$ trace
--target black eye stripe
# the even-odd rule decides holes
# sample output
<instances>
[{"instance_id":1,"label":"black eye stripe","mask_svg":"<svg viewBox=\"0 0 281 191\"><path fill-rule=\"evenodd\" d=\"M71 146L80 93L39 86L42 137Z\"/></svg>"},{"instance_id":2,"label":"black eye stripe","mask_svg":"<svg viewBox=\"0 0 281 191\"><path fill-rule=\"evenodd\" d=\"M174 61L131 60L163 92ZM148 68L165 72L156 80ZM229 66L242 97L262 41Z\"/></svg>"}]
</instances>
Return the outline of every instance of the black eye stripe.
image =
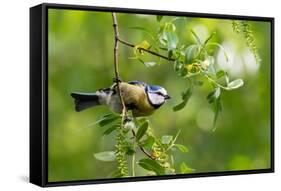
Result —
<instances>
[{"instance_id":1,"label":"black eye stripe","mask_svg":"<svg viewBox=\"0 0 281 191\"><path fill-rule=\"evenodd\" d=\"M159 95L163 96L164 95L160 92L156 92L157 95Z\"/></svg>"}]
</instances>

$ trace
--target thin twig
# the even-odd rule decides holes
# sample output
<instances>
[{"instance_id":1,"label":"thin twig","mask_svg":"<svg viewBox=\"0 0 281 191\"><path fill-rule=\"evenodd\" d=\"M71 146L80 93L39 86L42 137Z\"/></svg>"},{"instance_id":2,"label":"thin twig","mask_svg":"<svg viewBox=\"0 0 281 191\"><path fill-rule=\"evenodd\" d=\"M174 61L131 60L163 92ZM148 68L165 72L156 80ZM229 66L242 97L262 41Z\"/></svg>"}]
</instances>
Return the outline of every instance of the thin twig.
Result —
<instances>
[{"instance_id":1,"label":"thin twig","mask_svg":"<svg viewBox=\"0 0 281 191\"><path fill-rule=\"evenodd\" d=\"M170 61L175 61L175 59L171 58L168 57L155 52L148 49L145 49L140 47L139 49L138 47L139 50L144 51L151 54L155 56L157 56ZM118 41L119 41L123 44L131 47L135 47L136 45L133 44L124 40L119 37L118 36Z\"/></svg>"},{"instance_id":2,"label":"thin twig","mask_svg":"<svg viewBox=\"0 0 281 191\"><path fill-rule=\"evenodd\" d=\"M141 151L147 156L151 159L154 160L156 159L152 157L144 148L140 146Z\"/></svg>"},{"instance_id":3,"label":"thin twig","mask_svg":"<svg viewBox=\"0 0 281 191\"><path fill-rule=\"evenodd\" d=\"M136 174L135 169L135 167L136 153L134 152L132 155L132 163L131 161L132 174L133 178ZM133 150L135 151L136 147L136 140L134 137L133 142Z\"/></svg>"},{"instance_id":4,"label":"thin twig","mask_svg":"<svg viewBox=\"0 0 281 191\"><path fill-rule=\"evenodd\" d=\"M154 159L142 146L138 145L140 148L140 149L145 155L154 160ZM134 130L132 128L132 132L134 139L136 136L136 134Z\"/></svg>"},{"instance_id":5,"label":"thin twig","mask_svg":"<svg viewBox=\"0 0 281 191\"><path fill-rule=\"evenodd\" d=\"M124 120L124 117L128 116L127 115L127 113L124 101L122 95L121 96L120 81L121 81L120 78L118 67L118 54L119 42L118 37L119 39L119 33L117 20L116 15L115 13L112 13L113 25L115 37L114 55L114 62L115 76L115 80L116 82L118 95L122 106L122 124Z\"/></svg>"}]
</instances>

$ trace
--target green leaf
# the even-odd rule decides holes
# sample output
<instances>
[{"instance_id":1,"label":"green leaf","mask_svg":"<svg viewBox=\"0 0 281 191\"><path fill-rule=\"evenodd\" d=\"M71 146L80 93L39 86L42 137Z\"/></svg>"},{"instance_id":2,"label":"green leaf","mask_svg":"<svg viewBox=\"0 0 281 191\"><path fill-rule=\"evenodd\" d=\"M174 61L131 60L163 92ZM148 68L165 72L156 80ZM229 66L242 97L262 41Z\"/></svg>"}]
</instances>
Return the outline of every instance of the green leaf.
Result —
<instances>
[{"instance_id":1,"label":"green leaf","mask_svg":"<svg viewBox=\"0 0 281 191\"><path fill-rule=\"evenodd\" d=\"M165 23L165 24L162 30L161 29L159 35L158 33L159 42L166 47L167 47L168 51L170 51L176 49L178 42L178 38L175 32L176 28L174 24L172 23Z\"/></svg>"},{"instance_id":2,"label":"green leaf","mask_svg":"<svg viewBox=\"0 0 281 191\"><path fill-rule=\"evenodd\" d=\"M180 170L182 174L189 173L194 171L195 170L191 168L186 165L186 163L182 162L180 165Z\"/></svg>"},{"instance_id":3,"label":"green leaf","mask_svg":"<svg viewBox=\"0 0 281 191\"><path fill-rule=\"evenodd\" d=\"M216 78L218 79L226 75L225 71L221 70L219 70L216 74Z\"/></svg>"},{"instance_id":4,"label":"green leaf","mask_svg":"<svg viewBox=\"0 0 281 191\"><path fill-rule=\"evenodd\" d=\"M136 122L138 126L148 120L145 118L136 118L137 121Z\"/></svg>"},{"instance_id":5,"label":"green leaf","mask_svg":"<svg viewBox=\"0 0 281 191\"><path fill-rule=\"evenodd\" d=\"M157 63L152 61L150 62L143 62L144 65L149 68L150 67L152 67L156 65Z\"/></svg>"},{"instance_id":6,"label":"green leaf","mask_svg":"<svg viewBox=\"0 0 281 191\"><path fill-rule=\"evenodd\" d=\"M164 31L171 32L175 32L176 28L176 27L172 22L168 22L166 23L165 23L164 27Z\"/></svg>"},{"instance_id":7,"label":"green leaf","mask_svg":"<svg viewBox=\"0 0 281 191\"><path fill-rule=\"evenodd\" d=\"M128 155L132 155L136 152L135 151L132 145L130 144L126 146L125 149L125 153Z\"/></svg>"},{"instance_id":8,"label":"green leaf","mask_svg":"<svg viewBox=\"0 0 281 191\"><path fill-rule=\"evenodd\" d=\"M168 50L168 58L171 58L173 55L173 50Z\"/></svg>"},{"instance_id":9,"label":"green leaf","mask_svg":"<svg viewBox=\"0 0 281 191\"><path fill-rule=\"evenodd\" d=\"M142 141L141 145L146 148L150 149L154 143L155 142L155 138L151 136L149 136L143 141Z\"/></svg>"},{"instance_id":10,"label":"green leaf","mask_svg":"<svg viewBox=\"0 0 281 191\"><path fill-rule=\"evenodd\" d=\"M183 101L179 104L173 107L173 111L178 111L184 108L187 103L187 101L183 100L185 101Z\"/></svg>"},{"instance_id":11,"label":"green leaf","mask_svg":"<svg viewBox=\"0 0 281 191\"><path fill-rule=\"evenodd\" d=\"M113 151L104 151L106 152L95 153L94 156L95 158L101 161L107 161L105 162L114 161L116 157L115 155L115 152Z\"/></svg>"},{"instance_id":12,"label":"green leaf","mask_svg":"<svg viewBox=\"0 0 281 191\"><path fill-rule=\"evenodd\" d=\"M162 144L168 144L173 140L173 136L167 135L163 135L165 136L162 136L161 140Z\"/></svg>"},{"instance_id":13,"label":"green leaf","mask_svg":"<svg viewBox=\"0 0 281 191\"><path fill-rule=\"evenodd\" d=\"M165 169L159 164L154 160L145 158L146 159L142 159L138 161L138 164L143 168L147 170L155 172L158 175L163 175L165 173Z\"/></svg>"},{"instance_id":14,"label":"green leaf","mask_svg":"<svg viewBox=\"0 0 281 191\"><path fill-rule=\"evenodd\" d=\"M211 105L212 102L214 107L214 112L213 127L214 127L213 132L215 129L215 127L220 111L221 113L222 107L220 99L220 96L221 92L220 87L216 87L218 88L214 88L216 89L210 93L207 97L208 101Z\"/></svg>"},{"instance_id":15,"label":"green leaf","mask_svg":"<svg viewBox=\"0 0 281 191\"><path fill-rule=\"evenodd\" d=\"M184 93L183 93L182 97L183 101L179 104L173 107L173 111L178 111L184 108L190 98L192 94L192 88L190 88Z\"/></svg>"},{"instance_id":16,"label":"green leaf","mask_svg":"<svg viewBox=\"0 0 281 191\"><path fill-rule=\"evenodd\" d=\"M209 65L214 65L215 61L215 60L214 56L212 56L208 55L207 57L206 55L206 60L208 61Z\"/></svg>"},{"instance_id":17,"label":"green leaf","mask_svg":"<svg viewBox=\"0 0 281 191\"><path fill-rule=\"evenodd\" d=\"M207 75L211 78L215 79L216 77L216 69L214 65L212 64L210 64L207 70Z\"/></svg>"},{"instance_id":18,"label":"green leaf","mask_svg":"<svg viewBox=\"0 0 281 191\"><path fill-rule=\"evenodd\" d=\"M217 99L218 99L221 93L221 91L219 87L216 87L218 88L214 88L216 89L214 90L210 93L208 94L207 99L209 103L211 103L215 101Z\"/></svg>"},{"instance_id":19,"label":"green leaf","mask_svg":"<svg viewBox=\"0 0 281 191\"><path fill-rule=\"evenodd\" d=\"M135 151L132 149L127 149L126 152L127 155L131 155L135 154Z\"/></svg>"},{"instance_id":20,"label":"green leaf","mask_svg":"<svg viewBox=\"0 0 281 191\"><path fill-rule=\"evenodd\" d=\"M229 80L228 73L226 71L225 76L226 84L228 85L229 84Z\"/></svg>"},{"instance_id":21,"label":"green leaf","mask_svg":"<svg viewBox=\"0 0 281 191\"><path fill-rule=\"evenodd\" d=\"M215 37L216 32L212 32L212 33L205 41L203 45L204 46L206 46L209 41L213 38L214 35Z\"/></svg>"},{"instance_id":22,"label":"green leaf","mask_svg":"<svg viewBox=\"0 0 281 191\"><path fill-rule=\"evenodd\" d=\"M189 99L192 94L192 87L188 88L182 95L182 99L185 100L189 100Z\"/></svg>"},{"instance_id":23,"label":"green leaf","mask_svg":"<svg viewBox=\"0 0 281 191\"><path fill-rule=\"evenodd\" d=\"M239 88L244 85L244 83L242 79L237 79L233 81L227 84L229 85L227 86L228 90L231 90Z\"/></svg>"},{"instance_id":24,"label":"green leaf","mask_svg":"<svg viewBox=\"0 0 281 191\"><path fill-rule=\"evenodd\" d=\"M159 23L162 19L164 17L162 16L164 15L157 15L156 18Z\"/></svg>"},{"instance_id":25,"label":"green leaf","mask_svg":"<svg viewBox=\"0 0 281 191\"><path fill-rule=\"evenodd\" d=\"M224 55L227 62L229 61L228 55L224 47L218 43L210 43L206 46L215 46L221 49L222 50Z\"/></svg>"},{"instance_id":26,"label":"green leaf","mask_svg":"<svg viewBox=\"0 0 281 191\"><path fill-rule=\"evenodd\" d=\"M225 80L227 87L229 83L229 78L227 72L226 72L222 70L218 71L216 74L216 78L219 79L223 77L225 77ZM228 87L224 88L228 90Z\"/></svg>"},{"instance_id":27,"label":"green leaf","mask_svg":"<svg viewBox=\"0 0 281 191\"><path fill-rule=\"evenodd\" d=\"M182 66L182 63L177 60L174 62L174 68L175 72L179 72Z\"/></svg>"},{"instance_id":28,"label":"green leaf","mask_svg":"<svg viewBox=\"0 0 281 191\"><path fill-rule=\"evenodd\" d=\"M182 66L180 69L178 74L183 77L185 77L188 73L188 71L186 67Z\"/></svg>"},{"instance_id":29,"label":"green leaf","mask_svg":"<svg viewBox=\"0 0 281 191\"><path fill-rule=\"evenodd\" d=\"M187 152L189 151L187 147L183 145L179 144L174 144L175 147L182 152L186 153Z\"/></svg>"},{"instance_id":30,"label":"green leaf","mask_svg":"<svg viewBox=\"0 0 281 191\"><path fill-rule=\"evenodd\" d=\"M202 43L200 39L196 33L192 30L191 31L191 32L194 38L200 46L201 44L202 46Z\"/></svg>"},{"instance_id":31,"label":"green leaf","mask_svg":"<svg viewBox=\"0 0 281 191\"><path fill-rule=\"evenodd\" d=\"M188 46L185 51L185 61L187 64L191 64L193 61L198 55L200 51L200 47L198 45L194 44L189 46Z\"/></svg>"},{"instance_id":32,"label":"green leaf","mask_svg":"<svg viewBox=\"0 0 281 191\"><path fill-rule=\"evenodd\" d=\"M148 124L149 125L147 120L145 121L139 126L136 136L136 140L139 141L145 134L148 128Z\"/></svg>"},{"instance_id":33,"label":"green leaf","mask_svg":"<svg viewBox=\"0 0 281 191\"><path fill-rule=\"evenodd\" d=\"M110 113L104 115L100 118L102 119L114 117L116 116L116 114Z\"/></svg>"},{"instance_id":34,"label":"green leaf","mask_svg":"<svg viewBox=\"0 0 281 191\"><path fill-rule=\"evenodd\" d=\"M141 62L143 65L144 63L144 61L140 58L138 56L137 60Z\"/></svg>"},{"instance_id":35,"label":"green leaf","mask_svg":"<svg viewBox=\"0 0 281 191\"><path fill-rule=\"evenodd\" d=\"M99 122L99 126L102 127L107 125L111 123L120 118L119 116L112 116L114 117L109 117L105 118Z\"/></svg>"},{"instance_id":36,"label":"green leaf","mask_svg":"<svg viewBox=\"0 0 281 191\"><path fill-rule=\"evenodd\" d=\"M164 32L165 36L166 36L167 44L168 51L176 49L178 42L178 38L175 32Z\"/></svg>"},{"instance_id":37,"label":"green leaf","mask_svg":"<svg viewBox=\"0 0 281 191\"><path fill-rule=\"evenodd\" d=\"M120 117L119 118L121 117L116 115L117 114L110 113L108 114L103 115L105 116L100 117L100 119L88 125L88 127L91 126L97 125L98 124L105 120L116 117Z\"/></svg>"},{"instance_id":38,"label":"green leaf","mask_svg":"<svg viewBox=\"0 0 281 191\"><path fill-rule=\"evenodd\" d=\"M220 99L216 99L218 100L215 100L214 105L214 111L215 113L213 121L213 128L214 126L213 131L217 130L216 129L216 127L215 127L219 114L222 110L222 107Z\"/></svg>"},{"instance_id":39,"label":"green leaf","mask_svg":"<svg viewBox=\"0 0 281 191\"><path fill-rule=\"evenodd\" d=\"M158 39L160 43L164 46L166 47L160 47L160 49L165 50L169 50L166 48L167 44L167 40L166 33L163 32L163 33L159 35L159 39Z\"/></svg>"},{"instance_id":40,"label":"green leaf","mask_svg":"<svg viewBox=\"0 0 281 191\"><path fill-rule=\"evenodd\" d=\"M115 125L110 127L102 133L104 134L102 135L108 135L117 129L117 126Z\"/></svg>"}]
</instances>

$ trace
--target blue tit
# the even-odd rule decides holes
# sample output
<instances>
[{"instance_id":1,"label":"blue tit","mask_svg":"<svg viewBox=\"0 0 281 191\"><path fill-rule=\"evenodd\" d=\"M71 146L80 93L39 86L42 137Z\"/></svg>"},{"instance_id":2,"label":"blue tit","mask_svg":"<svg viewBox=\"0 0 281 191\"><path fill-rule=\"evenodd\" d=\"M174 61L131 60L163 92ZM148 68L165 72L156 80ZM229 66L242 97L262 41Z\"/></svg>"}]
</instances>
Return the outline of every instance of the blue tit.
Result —
<instances>
[{"instance_id":1,"label":"blue tit","mask_svg":"<svg viewBox=\"0 0 281 191\"><path fill-rule=\"evenodd\" d=\"M125 82L121 82L119 83L121 95L124 101L125 105L128 110L131 110L134 117L148 116L152 114L156 110L162 106L170 97L167 92L163 87L152 85L147 85L146 83L138 81L132 81L127 83ZM75 106L75 111L81 111L88 108L103 105L107 106L112 111L118 113L122 113L122 107L117 91L117 87L116 83L109 88L101 89L93 93L82 93L74 92L70 94L74 98Z\"/></svg>"}]
</instances>

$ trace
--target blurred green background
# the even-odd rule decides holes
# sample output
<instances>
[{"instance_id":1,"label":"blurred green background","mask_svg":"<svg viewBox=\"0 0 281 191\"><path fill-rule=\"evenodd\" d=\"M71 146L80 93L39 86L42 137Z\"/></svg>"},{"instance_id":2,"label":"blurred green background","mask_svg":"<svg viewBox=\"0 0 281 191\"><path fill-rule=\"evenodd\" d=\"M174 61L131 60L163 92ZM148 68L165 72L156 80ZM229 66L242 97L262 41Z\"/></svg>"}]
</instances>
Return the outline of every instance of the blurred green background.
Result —
<instances>
[{"instance_id":1,"label":"blurred green background","mask_svg":"<svg viewBox=\"0 0 281 191\"><path fill-rule=\"evenodd\" d=\"M253 56L246 46L242 35L234 33L232 29L231 20L198 18L183 18L175 21L178 36L181 43L190 44L194 42L189 31L193 29L203 40L214 31L216 32L215 40L224 46L229 55L230 60L227 64L221 51L217 51L216 55L218 67L227 70L232 78L242 78L245 84L242 88L222 94L223 111L218 120L216 132L212 130L213 111L205 98L212 89L206 82L202 87L197 88L185 108L177 112L173 112L172 107L181 101L181 92L185 90L187 82L173 71L173 66L165 61L161 61L156 67L148 68L139 62L127 58L133 56L133 49L120 44L120 75L124 81L139 80L151 84L161 85L166 88L172 98L154 114L149 117L154 133L160 137L167 134L175 135L180 128L182 131L177 142L190 148L188 153L175 153L176 164L184 161L197 172L210 172L270 168L270 24L266 22L250 22L254 32L262 61L260 64L256 64ZM97 126L87 126L96 121L103 115L110 112L106 107L98 107L75 113L73 99L69 96L72 91L91 92L111 85L114 76L113 65L113 57L114 35L113 31L111 13L88 11L49 9L48 14L48 80L49 108L48 145L48 178L49 182L106 178L118 167L115 162L102 162L95 159L93 153L109 150L114 150L115 140L114 134L106 137L101 136L104 129ZM117 13L121 37L135 44L139 43L143 40L150 41L150 37L142 31L130 29L130 27L144 27L156 35L159 25L155 16ZM149 56L150 61L158 61L157 57ZM142 169L137 167L137 174L144 173ZM175 17L164 17L163 21L172 19ZM142 157L141 152L136 158Z\"/></svg>"}]
</instances>

